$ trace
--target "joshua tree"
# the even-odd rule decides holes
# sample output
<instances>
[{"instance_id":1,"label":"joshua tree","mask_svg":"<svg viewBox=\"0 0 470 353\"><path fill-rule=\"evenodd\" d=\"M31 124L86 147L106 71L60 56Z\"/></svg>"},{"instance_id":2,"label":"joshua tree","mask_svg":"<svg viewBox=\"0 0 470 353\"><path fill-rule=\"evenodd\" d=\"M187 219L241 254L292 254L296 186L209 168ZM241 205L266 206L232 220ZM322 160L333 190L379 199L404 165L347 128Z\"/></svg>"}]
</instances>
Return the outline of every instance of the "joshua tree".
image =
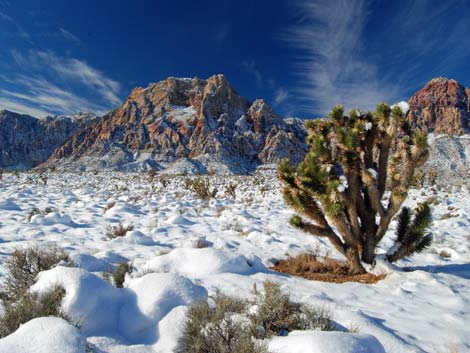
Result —
<instances>
[{"instance_id":1,"label":"joshua tree","mask_svg":"<svg viewBox=\"0 0 470 353\"><path fill-rule=\"evenodd\" d=\"M361 260L371 265L375 258L375 249L385 234L393 217L399 210L407 195L415 170L425 162L428 156L427 136L411 129L399 107L391 109L388 105L381 103L374 113L362 113L354 110L346 117L342 106L335 106L327 119L310 120L306 124L309 134L307 141L311 148L303 161L296 167L291 166L288 160L282 162L279 171L279 176L284 186L283 191L285 201L301 215L291 218L291 224L313 235L328 238L335 248L348 259L351 274L365 273ZM428 205L421 205L417 211L414 222L410 222L411 213L408 209L400 218L403 228L388 259L393 262L428 245L430 238L423 235L430 223L430 211Z\"/></svg>"}]
</instances>

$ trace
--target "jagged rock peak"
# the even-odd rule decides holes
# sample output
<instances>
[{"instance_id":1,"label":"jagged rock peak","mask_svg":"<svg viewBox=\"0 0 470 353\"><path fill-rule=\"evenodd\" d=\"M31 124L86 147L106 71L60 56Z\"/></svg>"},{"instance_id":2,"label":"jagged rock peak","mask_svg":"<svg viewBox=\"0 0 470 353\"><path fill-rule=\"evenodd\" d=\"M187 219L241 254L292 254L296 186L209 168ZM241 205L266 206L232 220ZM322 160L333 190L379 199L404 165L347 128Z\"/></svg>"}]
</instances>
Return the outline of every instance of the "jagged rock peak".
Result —
<instances>
[{"instance_id":1,"label":"jagged rock peak","mask_svg":"<svg viewBox=\"0 0 470 353\"><path fill-rule=\"evenodd\" d=\"M30 168L48 159L54 149L66 141L72 135L89 124L93 119L94 115L79 115L83 119L76 119L69 117L47 117L43 119L39 119L29 115L16 113L6 110L0 110L0 169L5 168L12 168L21 169Z\"/></svg>"},{"instance_id":2,"label":"jagged rock peak","mask_svg":"<svg viewBox=\"0 0 470 353\"><path fill-rule=\"evenodd\" d=\"M428 82L425 87L412 96L409 101L410 107L408 118L414 126L428 132L433 132L437 134L462 135L470 132L470 89L466 88L456 80L450 79L443 77L437 77Z\"/></svg>"},{"instance_id":3,"label":"jagged rock peak","mask_svg":"<svg viewBox=\"0 0 470 353\"><path fill-rule=\"evenodd\" d=\"M173 162L182 158L198 158L205 155L209 155L219 158L239 158L251 162L274 162L289 154L300 159L306 151L305 138L306 133L300 121L286 122L274 113L267 103L262 100L257 100L252 103L238 94L224 75L218 74L204 80L197 77L189 79L171 77L143 88L139 87L134 89L122 106L109 113L90 127L81 131L54 152L51 161L58 161L65 158L69 160L78 161L84 158L89 158L105 160L106 167L117 167L134 162L134 156L144 153L152 163L164 164ZM124 156L116 160L117 155Z\"/></svg>"}]
</instances>

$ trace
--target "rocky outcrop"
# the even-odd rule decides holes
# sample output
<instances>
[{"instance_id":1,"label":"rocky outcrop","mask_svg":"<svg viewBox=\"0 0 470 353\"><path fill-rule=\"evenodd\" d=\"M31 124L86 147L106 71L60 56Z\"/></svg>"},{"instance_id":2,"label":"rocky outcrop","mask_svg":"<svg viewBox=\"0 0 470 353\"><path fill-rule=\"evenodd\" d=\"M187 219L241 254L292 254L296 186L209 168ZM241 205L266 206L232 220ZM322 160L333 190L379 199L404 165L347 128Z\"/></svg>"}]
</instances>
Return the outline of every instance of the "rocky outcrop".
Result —
<instances>
[{"instance_id":1,"label":"rocky outcrop","mask_svg":"<svg viewBox=\"0 0 470 353\"><path fill-rule=\"evenodd\" d=\"M251 103L236 92L223 75L215 75L206 80L196 78L190 79L170 78L144 88L135 88L123 105L74 135L65 143L55 150L48 163L72 163L76 165L95 163L97 167L121 168L140 161L147 166L159 165L166 166L182 158L197 159L207 155L222 161L237 158L248 163L266 163L277 162L284 157L289 157L295 161L300 161L308 149L305 143L306 132L300 119L284 120L275 114L265 101L259 99Z\"/></svg>"},{"instance_id":2,"label":"rocky outcrop","mask_svg":"<svg viewBox=\"0 0 470 353\"><path fill-rule=\"evenodd\" d=\"M414 126L428 132L433 132L436 134L461 135L470 133L470 90L454 80L441 77L432 80L421 90L411 97L409 101L410 107L408 117Z\"/></svg>"},{"instance_id":3,"label":"rocky outcrop","mask_svg":"<svg viewBox=\"0 0 470 353\"><path fill-rule=\"evenodd\" d=\"M470 186L470 135L453 136L445 135L441 135L434 138L431 136L429 143L430 147L430 154L428 160L422 168L429 181L432 177L437 185L465 185Z\"/></svg>"},{"instance_id":4,"label":"rocky outcrop","mask_svg":"<svg viewBox=\"0 0 470 353\"><path fill-rule=\"evenodd\" d=\"M0 168L12 168L25 169L33 167L43 162L49 158L55 148L62 144L72 135L93 121L96 117L92 114L87 114L81 113L71 117L65 116L51 117L47 117L43 119L37 119L31 116L14 113L3 109L0 113Z\"/></svg>"}]
</instances>

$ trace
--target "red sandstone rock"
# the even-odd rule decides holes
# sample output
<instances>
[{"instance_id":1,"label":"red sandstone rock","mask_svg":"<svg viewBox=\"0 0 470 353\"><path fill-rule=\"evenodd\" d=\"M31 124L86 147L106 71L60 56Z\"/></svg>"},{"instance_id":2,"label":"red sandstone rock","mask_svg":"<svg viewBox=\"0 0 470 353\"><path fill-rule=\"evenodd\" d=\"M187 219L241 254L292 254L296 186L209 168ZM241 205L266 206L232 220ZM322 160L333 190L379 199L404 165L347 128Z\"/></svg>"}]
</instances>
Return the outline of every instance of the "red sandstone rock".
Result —
<instances>
[{"instance_id":1,"label":"red sandstone rock","mask_svg":"<svg viewBox=\"0 0 470 353\"><path fill-rule=\"evenodd\" d=\"M432 80L421 90L409 99L410 109L408 117L413 125L428 132L433 132L437 134L462 135L470 132L470 89L466 88L456 81L440 77Z\"/></svg>"}]
</instances>

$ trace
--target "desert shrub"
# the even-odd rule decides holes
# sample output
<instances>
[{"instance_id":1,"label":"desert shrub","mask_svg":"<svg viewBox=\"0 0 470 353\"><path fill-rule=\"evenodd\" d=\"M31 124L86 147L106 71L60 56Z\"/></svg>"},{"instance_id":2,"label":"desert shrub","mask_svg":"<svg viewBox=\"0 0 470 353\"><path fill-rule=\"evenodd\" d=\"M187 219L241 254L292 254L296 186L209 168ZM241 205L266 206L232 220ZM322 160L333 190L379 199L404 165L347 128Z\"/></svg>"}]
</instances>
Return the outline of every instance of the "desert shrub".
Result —
<instances>
[{"instance_id":1,"label":"desert shrub","mask_svg":"<svg viewBox=\"0 0 470 353\"><path fill-rule=\"evenodd\" d=\"M203 249L201 248L206 248L210 247L212 243L208 241L205 239L199 238L194 244L194 248Z\"/></svg>"},{"instance_id":2,"label":"desert shrub","mask_svg":"<svg viewBox=\"0 0 470 353\"><path fill-rule=\"evenodd\" d=\"M166 175L159 177L159 181L163 188L166 188L170 183L170 177Z\"/></svg>"},{"instance_id":3,"label":"desert shrub","mask_svg":"<svg viewBox=\"0 0 470 353\"><path fill-rule=\"evenodd\" d=\"M430 186L435 186L438 180L438 173L434 171L427 171L427 172L420 169L415 172L415 174L412 180L411 186L415 187L416 188L422 188L427 185Z\"/></svg>"},{"instance_id":4,"label":"desert shrub","mask_svg":"<svg viewBox=\"0 0 470 353\"><path fill-rule=\"evenodd\" d=\"M236 199L236 191L237 185L234 183L229 183L225 188L225 196L229 197L233 199Z\"/></svg>"},{"instance_id":5,"label":"desert shrub","mask_svg":"<svg viewBox=\"0 0 470 353\"><path fill-rule=\"evenodd\" d=\"M439 253L439 256L443 258L451 258L452 256L452 255L449 251L445 250L441 250Z\"/></svg>"},{"instance_id":6,"label":"desert shrub","mask_svg":"<svg viewBox=\"0 0 470 353\"><path fill-rule=\"evenodd\" d=\"M112 208L116 205L116 202L114 201L110 201L110 203L109 201L105 207L105 211L103 212L106 212Z\"/></svg>"},{"instance_id":7,"label":"desert shrub","mask_svg":"<svg viewBox=\"0 0 470 353\"><path fill-rule=\"evenodd\" d=\"M282 292L279 283L265 281L263 293L254 288L252 301L240 299L222 294L218 292L207 300L198 300L188 309L186 322L183 328L183 333L179 340L177 353L211 353L215 352L226 353L250 353L267 352L267 348L261 340L267 337L282 335L293 330L335 330L330 314L326 310L293 302L288 294Z\"/></svg>"},{"instance_id":8,"label":"desert shrub","mask_svg":"<svg viewBox=\"0 0 470 353\"><path fill-rule=\"evenodd\" d=\"M60 264L71 265L70 257L61 249L57 247L53 247L45 250L36 247L32 247L24 250L16 249L6 261L6 273L5 280L0 289L0 299L4 302L14 302L20 298L28 291L29 287L33 284L38 273L42 271L48 270Z\"/></svg>"},{"instance_id":9,"label":"desert shrub","mask_svg":"<svg viewBox=\"0 0 470 353\"><path fill-rule=\"evenodd\" d=\"M184 181L184 187L188 190L193 191L197 197L203 200L208 200L216 197L218 190L216 187L212 188L211 187L209 179L205 178L198 177L194 179L186 178Z\"/></svg>"},{"instance_id":10,"label":"desert shrub","mask_svg":"<svg viewBox=\"0 0 470 353\"><path fill-rule=\"evenodd\" d=\"M279 284L275 282L267 281L264 284L264 292L258 292L255 288L255 298L254 303L257 307L256 313L251 316L252 322L258 327L262 327L264 330L256 330L266 336L283 335L293 330L316 330L331 331L336 328L331 320L331 316L327 310L304 305L292 301L288 293L283 293Z\"/></svg>"},{"instance_id":11,"label":"desert shrub","mask_svg":"<svg viewBox=\"0 0 470 353\"><path fill-rule=\"evenodd\" d=\"M153 169L149 169L147 172L147 179L149 183L153 182L156 175L156 171Z\"/></svg>"},{"instance_id":12,"label":"desert shrub","mask_svg":"<svg viewBox=\"0 0 470 353\"><path fill-rule=\"evenodd\" d=\"M0 316L0 338L4 337L12 333L18 329L20 325L25 323L35 318L51 316L61 317L69 321L70 321L66 314L62 311L61 306L62 299L65 295L65 291L62 287L57 287L39 296L38 294L25 292L14 302L4 302L2 314Z\"/></svg>"},{"instance_id":13,"label":"desert shrub","mask_svg":"<svg viewBox=\"0 0 470 353\"><path fill-rule=\"evenodd\" d=\"M211 298L212 304L205 300L197 300L189 309L187 315L187 320L184 327L183 334L179 341L177 352L182 353L259 353L267 352L266 347L260 343L256 342L253 338L251 325L241 315L246 310L247 302L236 298L224 295L219 292Z\"/></svg>"},{"instance_id":14,"label":"desert shrub","mask_svg":"<svg viewBox=\"0 0 470 353\"><path fill-rule=\"evenodd\" d=\"M126 226L121 223L120 223L116 226L108 226L106 229L106 234L107 238L112 239L114 239L120 237L124 237L127 233L128 231L132 231L135 227L131 224L130 224Z\"/></svg>"},{"instance_id":15,"label":"desert shrub","mask_svg":"<svg viewBox=\"0 0 470 353\"><path fill-rule=\"evenodd\" d=\"M26 218L28 222L31 222L31 220L34 215L41 214L41 212L39 208L35 207L33 207L29 212Z\"/></svg>"},{"instance_id":16,"label":"desert shrub","mask_svg":"<svg viewBox=\"0 0 470 353\"><path fill-rule=\"evenodd\" d=\"M38 208L37 207L33 207L29 212L26 218L28 222L31 222L32 217L37 214L46 215L53 212L57 212L57 209L53 208L55 207L47 206L42 211Z\"/></svg>"},{"instance_id":17,"label":"desert shrub","mask_svg":"<svg viewBox=\"0 0 470 353\"><path fill-rule=\"evenodd\" d=\"M420 170L419 170L415 172L415 174L412 179L411 186L415 188L423 188L425 185L426 179L426 175L424 171Z\"/></svg>"},{"instance_id":18,"label":"desert shrub","mask_svg":"<svg viewBox=\"0 0 470 353\"><path fill-rule=\"evenodd\" d=\"M119 263L116 267L109 272L105 273L105 279L112 283L112 284L118 288L123 288L123 286L125 279L125 275L128 273L132 273L133 269L132 264L128 263Z\"/></svg>"},{"instance_id":19,"label":"desert shrub","mask_svg":"<svg viewBox=\"0 0 470 353\"><path fill-rule=\"evenodd\" d=\"M24 250L16 249L6 261L6 271L5 280L0 289L0 300L2 309L0 317L0 337L4 337L15 331L20 325L37 317L50 316L56 316L68 319L61 309L61 302L65 293L64 289L60 287L56 287L47 292L40 295L36 293L30 293L29 290L35 280L38 273L42 271L48 270L60 264L68 265L72 264L68 256L62 249L55 247L43 250L36 247L32 247Z\"/></svg>"},{"instance_id":20,"label":"desert shrub","mask_svg":"<svg viewBox=\"0 0 470 353\"><path fill-rule=\"evenodd\" d=\"M41 172L39 173L39 177L40 181L44 184L42 185L47 185L48 179L48 177L46 173L45 172Z\"/></svg>"}]
</instances>

